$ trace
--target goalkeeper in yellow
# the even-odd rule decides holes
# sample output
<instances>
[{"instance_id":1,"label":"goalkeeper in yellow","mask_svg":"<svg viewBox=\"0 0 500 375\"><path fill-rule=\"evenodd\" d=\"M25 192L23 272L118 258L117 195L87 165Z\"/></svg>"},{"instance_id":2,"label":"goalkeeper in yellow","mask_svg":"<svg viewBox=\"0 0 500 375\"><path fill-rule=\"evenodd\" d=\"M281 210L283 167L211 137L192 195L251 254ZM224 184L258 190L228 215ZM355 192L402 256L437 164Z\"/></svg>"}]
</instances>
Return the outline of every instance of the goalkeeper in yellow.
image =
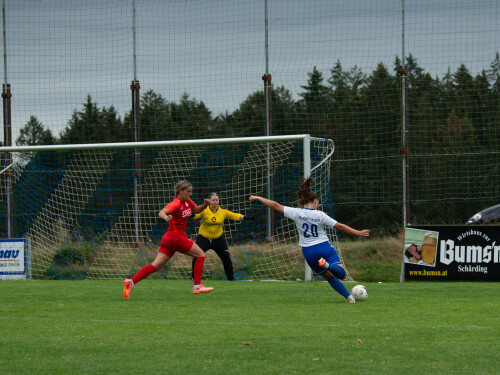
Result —
<instances>
[{"instance_id":1,"label":"goalkeeper in yellow","mask_svg":"<svg viewBox=\"0 0 500 375\"><path fill-rule=\"evenodd\" d=\"M250 215L242 215L238 213L234 213L219 206L219 195L213 191L208 198L209 204L202 212L195 215L193 219L201 219L201 225L199 228L196 243L205 253L211 249L215 251L222 261L225 273L229 281L234 281L234 274L232 262L223 230L223 223L226 218L236 221L250 220L254 220L254 217ZM194 261L193 263L193 271L194 269Z\"/></svg>"}]
</instances>

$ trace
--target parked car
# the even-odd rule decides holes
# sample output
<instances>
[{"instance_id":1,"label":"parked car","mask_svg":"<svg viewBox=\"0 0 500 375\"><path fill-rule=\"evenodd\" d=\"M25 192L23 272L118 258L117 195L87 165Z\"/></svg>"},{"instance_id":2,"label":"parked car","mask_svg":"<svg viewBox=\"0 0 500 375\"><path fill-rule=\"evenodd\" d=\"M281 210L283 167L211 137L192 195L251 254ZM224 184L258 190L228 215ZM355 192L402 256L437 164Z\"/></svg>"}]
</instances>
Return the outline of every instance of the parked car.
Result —
<instances>
[{"instance_id":1,"label":"parked car","mask_svg":"<svg viewBox=\"0 0 500 375\"><path fill-rule=\"evenodd\" d=\"M466 224L469 225L492 224L496 224L500 225L500 204L487 208L479 212L474 215L468 220Z\"/></svg>"}]
</instances>

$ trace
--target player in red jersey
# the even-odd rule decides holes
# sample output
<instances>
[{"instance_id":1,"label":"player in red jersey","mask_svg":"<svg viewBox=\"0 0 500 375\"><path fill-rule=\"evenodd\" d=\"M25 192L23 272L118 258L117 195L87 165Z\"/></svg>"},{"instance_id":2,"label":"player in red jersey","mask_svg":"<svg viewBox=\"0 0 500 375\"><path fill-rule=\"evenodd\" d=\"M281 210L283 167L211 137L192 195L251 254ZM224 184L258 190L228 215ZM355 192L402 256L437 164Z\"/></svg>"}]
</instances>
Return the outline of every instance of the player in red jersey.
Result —
<instances>
[{"instance_id":1,"label":"player in red jersey","mask_svg":"<svg viewBox=\"0 0 500 375\"><path fill-rule=\"evenodd\" d=\"M205 258L205 254L199 246L187 237L186 230L187 224L187 220L191 217L192 213L196 214L202 212L208 205L210 201L206 200L203 205L197 206L190 198L192 194L192 185L189 181L183 180L176 184L175 189L175 196L172 202L166 205L159 213L159 217L169 222L168 230L161 239L160 248L155 260L150 264L139 270L132 279L125 279L123 282L123 295L125 299L128 299L134 285L145 278L149 275L161 269L174 255L177 251L195 258L194 275L194 283L193 294L207 293L212 291L213 287L204 287L201 283Z\"/></svg>"}]
</instances>

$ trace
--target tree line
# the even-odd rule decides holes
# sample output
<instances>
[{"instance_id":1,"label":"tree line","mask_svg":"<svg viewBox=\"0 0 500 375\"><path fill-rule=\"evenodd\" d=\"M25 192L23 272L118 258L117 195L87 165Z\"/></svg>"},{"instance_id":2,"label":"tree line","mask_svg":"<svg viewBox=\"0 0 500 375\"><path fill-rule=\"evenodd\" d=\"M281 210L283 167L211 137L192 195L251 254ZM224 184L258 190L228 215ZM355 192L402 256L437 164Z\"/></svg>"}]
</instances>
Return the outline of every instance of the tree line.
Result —
<instances>
[{"instance_id":1,"label":"tree line","mask_svg":"<svg viewBox=\"0 0 500 375\"><path fill-rule=\"evenodd\" d=\"M384 218L381 225L388 227L401 227L401 156L403 123L402 102L402 73L407 77L408 136L410 155L413 209L420 223L433 221L432 217L438 216L448 221L462 222L465 214L462 199L471 200L477 208L500 197L498 183L487 178L489 172L500 175L500 160L498 153L500 142L500 58L498 52L488 68L473 76L463 63L455 72L448 71L443 77L433 77L418 65L416 57L409 55L406 61L406 70L401 69L401 60L396 57L391 70L380 62L369 76L356 66L346 70L338 60L326 76L314 66L296 101L286 86L273 87L271 93L271 130L273 135L308 133L315 137L332 138L336 145L332 178L336 200L347 203L338 210L347 216L351 224L365 227L366 222L379 222L381 214ZM266 104L264 91L252 92L232 113L214 115L203 102L190 97L188 93L183 94L178 102L167 101L160 93L149 90L141 95L140 117L141 141L208 138L266 136ZM130 142L134 140L133 114L129 111L122 120L113 106L100 108L88 95L82 109L74 111L64 130L55 135L34 116L30 117L16 140L16 145L38 145L113 142ZM468 178L478 178L482 185L479 196L475 197L468 187L468 182L459 179L464 172L464 160L469 160ZM456 184L431 188L425 184L441 181L443 173L457 177ZM426 206L438 205L427 213L418 206L424 202L431 202ZM480 157L492 153L496 153L496 158ZM365 209L367 204L376 205L371 210ZM446 205L439 203L448 199Z\"/></svg>"}]
</instances>

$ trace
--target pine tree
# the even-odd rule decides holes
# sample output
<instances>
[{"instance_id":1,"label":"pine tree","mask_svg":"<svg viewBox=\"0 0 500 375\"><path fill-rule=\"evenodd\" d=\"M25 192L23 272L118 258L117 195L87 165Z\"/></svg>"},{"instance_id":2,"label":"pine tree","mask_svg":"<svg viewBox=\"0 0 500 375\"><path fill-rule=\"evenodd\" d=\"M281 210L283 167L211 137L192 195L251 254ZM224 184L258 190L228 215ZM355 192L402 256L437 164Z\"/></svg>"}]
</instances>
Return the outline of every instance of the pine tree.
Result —
<instances>
[{"instance_id":1,"label":"pine tree","mask_svg":"<svg viewBox=\"0 0 500 375\"><path fill-rule=\"evenodd\" d=\"M44 125L34 116L31 116L30 118L23 128L20 129L19 135L15 143L19 146L51 145L55 144L56 140L52 133L49 129L45 129Z\"/></svg>"},{"instance_id":2,"label":"pine tree","mask_svg":"<svg viewBox=\"0 0 500 375\"><path fill-rule=\"evenodd\" d=\"M152 90L148 90L141 96L140 121L140 141L148 141L165 140L178 139L180 129L176 126L172 119L170 112L169 103L161 95L156 93ZM135 132L131 111L126 117L124 121L127 125L129 141L135 141Z\"/></svg>"},{"instance_id":3,"label":"pine tree","mask_svg":"<svg viewBox=\"0 0 500 375\"><path fill-rule=\"evenodd\" d=\"M191 99L187 93L185 93L181 96L179 104L171 103L169 106L172 118L175 123L189 135L189 138L205 138L212 123L211 111L207 108L203 102L195 99Z\"/></svg>"},{"instance_id":4,"label":"pine tree","mask_svg":"<svg viewBox=\"0 0 500 375\"><path fill-rule=\"evenodd\" d=\"M331 88L323 84L324 79L322 73L314 66L312 72L308 73L309 78L306 85L300 87L306 91L298 95L302 98L298 104L304 123L304 125L308 130L307 132L317 135L326 133L332 126L332 120L330 110L332 106L333 97Z\"/></svg>"},{"instance_id":5,"label":"pine tree","mask_svg":"<svg viewBox=\"0 0 500 375\"><path fill-rule=\"evenodd\" d=\"M100 130L101 118L100 111L95 103L93 103L90 95L88 95L82 111L74 111L66 127L62 132L60 138L62 144L80 144L105 142Z\"/></svg>"}]
</instances>

